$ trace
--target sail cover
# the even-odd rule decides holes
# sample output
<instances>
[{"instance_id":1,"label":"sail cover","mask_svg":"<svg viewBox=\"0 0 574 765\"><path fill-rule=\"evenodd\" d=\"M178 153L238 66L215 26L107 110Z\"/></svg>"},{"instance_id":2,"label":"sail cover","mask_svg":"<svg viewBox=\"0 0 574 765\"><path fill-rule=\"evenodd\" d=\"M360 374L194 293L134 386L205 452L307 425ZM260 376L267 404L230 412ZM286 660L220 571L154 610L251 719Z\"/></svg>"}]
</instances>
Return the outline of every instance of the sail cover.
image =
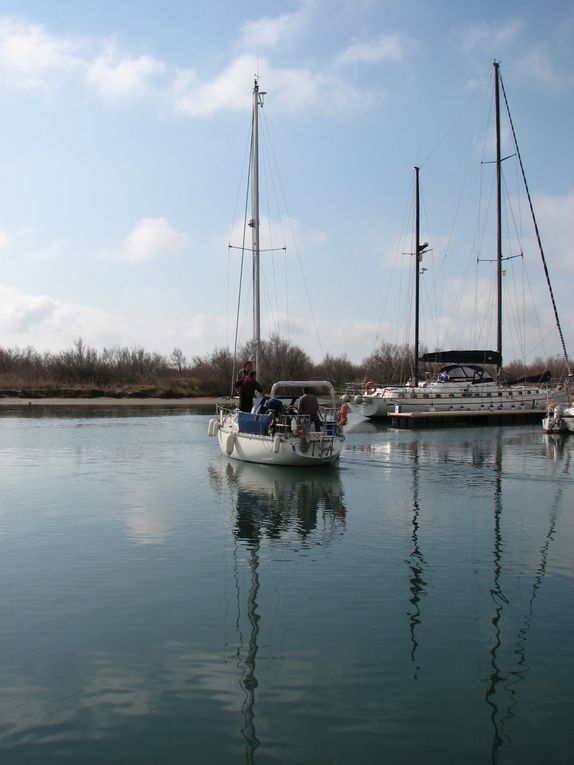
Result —
<instances>
[{"instance_id":1,"label":"sail cover","mask_svg":"<svg viewBox=\"0 0 574 765\"><path fill-rule=\"evenodd\" d=\"M486 364L501 365L501 356L498 352L490 350L453 350L449 351L440 351L423 354L419 360L423 362L434 363L478 364Z\"/></svg>"}]
</instances>

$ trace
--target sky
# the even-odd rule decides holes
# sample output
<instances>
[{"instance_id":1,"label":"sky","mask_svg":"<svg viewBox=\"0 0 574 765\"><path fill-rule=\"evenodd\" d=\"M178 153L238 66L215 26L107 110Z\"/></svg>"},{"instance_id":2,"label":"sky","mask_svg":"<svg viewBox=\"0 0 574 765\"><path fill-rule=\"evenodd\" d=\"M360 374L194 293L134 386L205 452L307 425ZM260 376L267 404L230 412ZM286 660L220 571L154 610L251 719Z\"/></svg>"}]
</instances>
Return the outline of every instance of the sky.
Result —
<instances>
[{"instance_id":1,"label":"sky","mask_svg":"<svg viewBox=\"0 0 574 765\"><path fill-rule=\"evenodd\" d=\"M327 353L360 362L382 342L413 343L413 167L421 167L421 237L430 243L421 274L421 342L428 348L497 346L493 318L493 239L484 210L492 206L492 63L499 60L567 346L573 342L574 206L574 8L569 1L463 3L456 0L212 0L209 4L192 0L0 0L0 346L54 352L70 347L77 338L98 349L118 345L166 353L180 347L188 360L233 345L241 253L246 167L254 77L266 94L261 113L263 164L261 220L272 225L272 234L262 233L263 337L275 332L304 349L318 363ZM504 225L525 230L516 251L509 242L504 267L505 309L524 303L522 314L504 320L504 361L562 353L525 205ZM250 339L249 294L242 296L239 342ZM518 204L512 158L503 164L508 197ZM512 154L507 127L503 127L504 155ZM251 281L246 261L243 282Z\"/></svg>"}]
</instances>

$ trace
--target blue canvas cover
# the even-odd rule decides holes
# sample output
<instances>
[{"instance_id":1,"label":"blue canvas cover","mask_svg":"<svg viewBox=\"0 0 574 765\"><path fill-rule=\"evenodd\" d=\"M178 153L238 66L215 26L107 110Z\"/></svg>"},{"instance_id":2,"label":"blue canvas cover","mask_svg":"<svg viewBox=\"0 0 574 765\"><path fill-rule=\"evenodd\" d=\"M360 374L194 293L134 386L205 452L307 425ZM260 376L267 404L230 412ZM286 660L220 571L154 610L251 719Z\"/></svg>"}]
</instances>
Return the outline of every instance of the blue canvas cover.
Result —
<instances>
[{"instance_id":1,"label":"blue canvas cover","mask_svg":"<svg viewBox=\"0 0 574 765\"><path fill-rule=\"evenodd\" d=\"M261 415L244 412L239 412L239 432L260 435L267 435L270 417L268 414Z\"/></svg>"}]
</instances>

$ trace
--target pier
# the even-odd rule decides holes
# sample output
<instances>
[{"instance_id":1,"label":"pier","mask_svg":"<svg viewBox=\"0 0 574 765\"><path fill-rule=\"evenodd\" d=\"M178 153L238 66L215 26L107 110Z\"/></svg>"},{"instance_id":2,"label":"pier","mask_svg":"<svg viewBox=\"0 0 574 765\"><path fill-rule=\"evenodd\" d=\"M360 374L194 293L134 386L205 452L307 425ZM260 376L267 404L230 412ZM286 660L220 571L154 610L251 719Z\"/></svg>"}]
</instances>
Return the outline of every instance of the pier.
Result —
<instances>
[{"instance_id":1,"label":"pier","mask_svg":"<svg viewBox=\"0 0 574 765\"><path fill-rule=\"evenodd\" d=\"M501 425L534 423L541 423L546 412L536 409L487 409L489 410L465 411L430 411L408 412L393 412L388 414L391 426L396 428L435 427L464 427L478 425Z\"/></svg>"}]
</instances>

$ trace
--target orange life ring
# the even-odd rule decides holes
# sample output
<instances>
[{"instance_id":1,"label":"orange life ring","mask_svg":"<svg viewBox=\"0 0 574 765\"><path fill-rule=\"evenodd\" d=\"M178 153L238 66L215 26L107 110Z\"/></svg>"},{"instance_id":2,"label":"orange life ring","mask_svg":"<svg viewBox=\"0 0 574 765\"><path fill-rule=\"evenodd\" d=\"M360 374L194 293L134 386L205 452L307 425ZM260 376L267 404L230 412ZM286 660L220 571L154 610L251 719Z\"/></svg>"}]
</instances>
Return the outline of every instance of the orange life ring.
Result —
<instances>
[{"instance_id":1,"label":"orange life ring","mask_svg":"<svg viewBox=\"0 0 574 765\"><path fill-rule=\"evenodd\" d=\"M365 392L370 395L376 392L377 386L375 382L371 381L369 381L368 383L367 381L365 388Z\"/></svg>"}]
</instances>

